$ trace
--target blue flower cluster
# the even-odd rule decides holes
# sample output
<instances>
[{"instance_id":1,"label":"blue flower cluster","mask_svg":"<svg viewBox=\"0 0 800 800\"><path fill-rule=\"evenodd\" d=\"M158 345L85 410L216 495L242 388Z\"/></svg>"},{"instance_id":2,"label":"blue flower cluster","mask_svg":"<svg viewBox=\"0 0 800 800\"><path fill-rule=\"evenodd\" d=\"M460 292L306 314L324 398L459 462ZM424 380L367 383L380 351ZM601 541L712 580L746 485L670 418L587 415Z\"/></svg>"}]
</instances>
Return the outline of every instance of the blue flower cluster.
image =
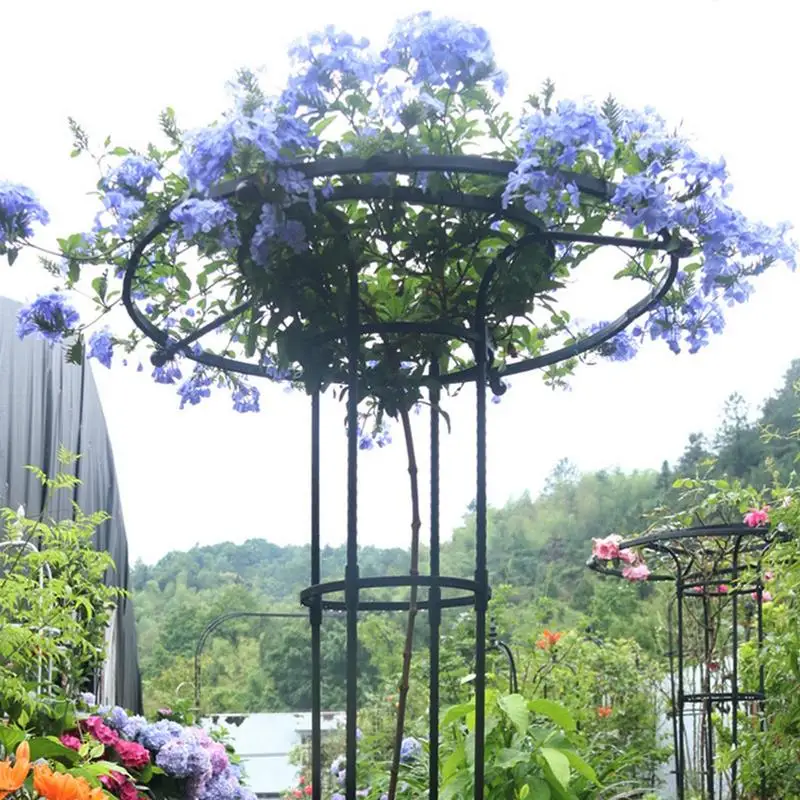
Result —
<instances>
[{"instance_id":1,"label":"blue flower cluster","mask_svg":"<svg viewBox=\"0 0 800 800\"><path fill-rule=\"evenodd\" d=\"M128 195L142 196L146 193L147 189L153 180L162 180L158 165L152 160L143 156L134 155L126 158L105 178L104 183L107 189L116 190Z\"/></svg>"},{"instance_id":2,"label":"blue flower cluster","mask_svg":"<svg viewBox=\"0 0 800 800\"><path fill-rule=\"evenodd\" d=\"M20 339L36 334L52 344L58 343L68 334L72 333L79 323L79 316L77 312L66 300L63 296L57 293L53 293L41 296L28 306L24 307L18 312L17 323L17 334Z\"/></svg>"},{"instance_id":3,"label":"blue flower cluster","mask_svg":"<svg viewBox=\"0 0 800 800\"><path fill-rule=\"evenodd\" d=\"M622 362L631 360L638 353L638 344L631 332L623 330L607 341L597 347L595 350L598 354L613 361L618 361ZM606 322L600 322L592 325L587 331L587 335L591 335L605 328L609 324Z\"/></svg>"},{"instance_id":4,"label":"blue flower cluster","mask_svg":"<svg viewBox=\"0 0 800 800\"><path fill-rule=\"evenodd\" d=\"M88 357L97 359L101 364L107 368L111 367L113 355L113 340L110 332L107 328L101 331L97 331L92 334L89 341L89 348Z\"/></svg>"},{"instance_id":5,"label":"blue flower cluster","mask_svg":"<svg viewBox=\"0 0 800 800\"><path fill-rule=\"evenodd\" d=\"M489 80L497 93L502 95L506 84L506 75L496 69L494 54L488 34L483 28L450 18L435 18L429 10L408 17L398 22L390 36L388 46L381 55L386 69L394 67L407 71L413 84L437 89L446 87L453 91Z\"/></svg>"},{"instance_id":6,"label":"blue flower cluster","mask_svg":"<svg viewBox=\"0 0 800 800\"><path fill-rule=\"evenodd\" d=\"M628 163L626 174L620 179L610 200L612 219L651 236L667 231L693 238L702 266L696 286L689 293L682 291L680 302L657 308L632 335L664 340L674 352L679 352L684 341L693 353L709 342L709 335L723 330L722 302L730 305L744 301L751 291L747 278L780 261L796 268L795 247L787 237L788 225L775 228L751 222L725 202L731 189L724 161L703 159L686 139L669 130L664 120L650 110L641 113L621 108L615 129L596 107L561 101L555 109L535 111L523 120L520 156L517 169L510 174L503 199L506 204L520 197L529 211L542 214L565 215L579 210L580 198L576 187L555 172L595 164L603 175L612 159L624 154L619 163ZM635 355L634 339L627 335L605 345L606 355L624 361Z\"/></svg>"},{"instance_id":7,"label":"blue flower cluster","mask_svg":"<svg viewBox=\"0 0 800 800\"><path fill-rule=\"evenodd\" d=\"M0 181L0 249L21 239L28 238L33 235L32 223L37 222L45 226L49 221L49 215L39 202L32 190L25 186L4 181Z\"/></svg>"},{"instance_id":8,"label":"blue flower cluster","mask_svg":"<svg viewBox=\"0 0 800 800\"><path fill-rule=\"evenodd\" d=\"M220 201L195 198L190 198L179 205L171 213L171 219L180 225L184 240L198 243L205 237L213 236L225 248L233 248L239 245L239 235L236 228L237 218L236 212L227 201Z\"/></svg>"},{"instance_id":9,"label":"blue flower cluster","mask_svg":"<svg viewBox=\"0 0 800 800\"><path fill-rule=\"evenodd\" d=\"M202 399L210 396L210 390L213 380L199 364L191 376L179 387L178 392L180 398L180 409L183 409L187 403L190 405L196 405L200 403Z\"/></svg>"},{"instance_id":10,"label":"blue flower cluster","mask_svg":"<svg viewBox=\"0 0 800 800\"><path fill-rule=\"evenodd\" d=\"M281 97L281 104L291 115L304 107L322 109L327 106L336 89L357 88L363 84L373 85L381 66L378 60L368 49L369 41L365 38L358 39L329 25L323 31L311 35L304 41L295 43L290 49L289 54L293 68L287 87Z\"/></svg>"},{"instance_id":11,"label":"blue flower cluster","mask_svg":"<svg viewBox=\"0 0 800 800\"><path fill-rule=\"evenodd\" d=\"M406 737L401 742L400 757L401 763L410 763L419 757L422 752L422 745L418 740L412 737Z\"/></svg>"}]
</instances>

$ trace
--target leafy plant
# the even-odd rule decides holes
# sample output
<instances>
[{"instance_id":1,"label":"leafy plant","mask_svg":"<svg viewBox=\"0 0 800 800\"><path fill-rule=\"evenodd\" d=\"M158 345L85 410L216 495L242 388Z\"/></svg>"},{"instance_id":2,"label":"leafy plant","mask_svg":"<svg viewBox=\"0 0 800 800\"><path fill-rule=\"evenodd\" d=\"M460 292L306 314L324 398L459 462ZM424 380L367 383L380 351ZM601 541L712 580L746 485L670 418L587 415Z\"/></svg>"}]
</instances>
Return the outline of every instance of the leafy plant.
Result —
<instances>
[{"instance_id":1,"label":"leafy plant","mask_svg":"<svg viewBox=\"0 0 800 800\"><path fill-rule=\"evenodd\" d=\"M37 466L27 468L41 483L45 492L44 510L38 517L28 517L23 509L0 508L4 537L0 549L0 707L10 718L23 725L36 723L46 731L45 719L57 727L70 713L68 699L75 695L86 679L103 663L106 628L121 590L107 585L106 576L114 566L110 554L95 549L94 536L97 528L109 518L103 511L87 515L73 502L71 518L53 519L50 515L51 504L59 493L72 492L80 481L66 470L48 478ZM64 468L72 466L78 457L61 447L58 453L59 464Z\"/></svg>"}]
</instances>

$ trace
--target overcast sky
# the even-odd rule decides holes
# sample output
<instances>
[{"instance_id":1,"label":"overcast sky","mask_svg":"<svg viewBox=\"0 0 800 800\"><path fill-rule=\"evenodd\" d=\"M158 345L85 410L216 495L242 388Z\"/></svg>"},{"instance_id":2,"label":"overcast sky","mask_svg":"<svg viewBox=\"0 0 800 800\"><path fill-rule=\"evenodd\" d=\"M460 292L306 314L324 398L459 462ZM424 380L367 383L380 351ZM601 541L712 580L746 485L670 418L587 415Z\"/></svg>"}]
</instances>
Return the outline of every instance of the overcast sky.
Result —
<instances>
[{"instance_id":1,"label":"overcast sky","mask_svg":"<svg viewBox=\"0 0 800 800\"><path fill-rule=\"evenodd\" d=\"M192 1L30 2L4 6L0 74L4 75L3 120L0 129L0 177L32 186L51 213L52 222L37 241L45 245L64 234L89 228L96 207L84 195L97 179L90 164L70 160L66 115L74 116L96 140L111 134L116 143L140 146L158 137L158 112L170 104L183 128L208 124L227 106L224 84L240 66L265 67L268 80L278 87L286 72L285 50L294 39L329 22L382 43L397 16L426 8L484 25L490 32L500 64L510 74L512 97L523 98L551 76L560 96L604 98L610 91L627 106L654 105L671 123L683 122L705 152L726 157L736 189L732 200L747 214L773 223L788 218L800 229L800 163L795 156L798 130L796 28L791 4L775 1L607 2L519 3L515 0L407 3L346 2L260 3L232 0L209 7ZM645 346L635 362L581 367L567 392L548 390L535 373L516 379L501 405L489 407L489 496L495 505L526 490L537 493L554 464L565 456L582 468L650 468L679 456L691 431L713 431L726 396L739 390L754 409L777 387L790 360L800 355L799 276L780 268L758 280L756 294L746 306L729 311L727 330L698 355L673 356L662 342ZM131 557L153 562L172 549L258 537L282 544L309 540L309 401L303 396L264 386L261 415L236 415L222 394L195 408L179 412L174 389L153 384L147 376L120 368L95 367L115 454ZM406 547L409 533L404 449L397 445L361 457L360 542ZM447 402L454 429L443 445L442 531L455 527L474 494L474 388ZM323 538L339 544L345 537L345 441L341 424L343 407L330 401L324 406ZM575 301L580 314L589 320L609 319L623 308L631 295L605 283L576 287ZM0 293L27 302L50 284L31 258L0 268Z\"/></svg>"}]
</instances>

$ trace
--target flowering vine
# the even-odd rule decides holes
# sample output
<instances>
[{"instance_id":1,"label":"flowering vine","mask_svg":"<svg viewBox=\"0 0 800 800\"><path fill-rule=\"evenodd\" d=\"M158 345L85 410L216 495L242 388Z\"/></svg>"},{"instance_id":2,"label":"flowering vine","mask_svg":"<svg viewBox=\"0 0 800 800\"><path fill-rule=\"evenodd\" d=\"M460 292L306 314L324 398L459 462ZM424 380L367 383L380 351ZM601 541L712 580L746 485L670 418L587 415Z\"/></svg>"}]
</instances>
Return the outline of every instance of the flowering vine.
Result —
<instances>
[{"instance_id":1,"label":"flowering vine","mask_svg":"<svg viewBox=\"0 0 800 800\"><path fill-rule=\"evenodd\" d=\"M751 279L778 262L795 267L795 252L784 225L773 228L748 220L728 203L731 187L724 160L705 157L651 109L631 110L610 99L601 104L556 99L550 82L515 117L502 106L507 77L498 66L487 33L480 27L424 12L399 21L381 49L330 26L290 49L291 74L282 93L267 98L250 72L240 73L232 108L209 127L183 132L170 109L160 119L167 145L139 152L108 143L95 156L105 172L98 186L100 209L90 230L60 239L59 261L42 260L59 281L58 291L36 300L20 314L19 336L41 335L51 342L69 339L76 359L88 338L88 356L109 368L120 351L126 361L143 344L140 331L80 320L69 293L80 288L89 293L101 319L120 304L122 279L132 246L166 216L169 224L148 243L132 287L141 314L174 341L195 333L243 302L249 308L194 344L203 351L249 361L274 381L326 383L338 376L346 354L340 345L309 349L301 344L306 331L341 327L344 313L343 260L358 252L364 317L372 322L444 320L462 324L472 316L480 276L503 248L526 232L520 213L534 214L546 229L689 240L693 254L662 302L632 327L601 346L598 354L616 360L632 359L644 339L663 339L672 350L696 352L724 327L724 307L745 301L752 290ZM593 245L576 243L550 251L536 243L522 249L495 282L489 312L497 368L597 330L598 321L579 325L556 302L565 283L593 251ZM460 345L399 336L391 341L367 337L362 345L364 393L376 418L418 401L420 380L434 359L444 372L469 365L471 354ZM260 409L259 389L244 379L202 364L188 370L180 363L192 353L186 348L150 370L154 381L176 387L181 407L198 404L218 386L227 387L238 412ZM31 189L0 182L0 251L13 260L48 216ZM509 161L509 174L494 176L422 170L403 175L381 165L380 156L457 156L474 153ZM666 264L651 252L627 249L617 277L652 284L662 275ZM371 171L358 175L309 175L306 166L314 160L346 157L377 158ZM423 203L450 191L501 199L494 214ZM252 175L258 180L222 197L216 186ZM87 134L72 122L76 155L92 150ZM406 363L402 390L387 390L387 375ZM575 174L594 179L605 191L587 196ZM399 189L417 192L418 205L393 201ZM550 380L559 380L575 366L572 362L548 370ZM349 245L342 244L341 225L348 228Z\"/></svg>"}]
</instances>

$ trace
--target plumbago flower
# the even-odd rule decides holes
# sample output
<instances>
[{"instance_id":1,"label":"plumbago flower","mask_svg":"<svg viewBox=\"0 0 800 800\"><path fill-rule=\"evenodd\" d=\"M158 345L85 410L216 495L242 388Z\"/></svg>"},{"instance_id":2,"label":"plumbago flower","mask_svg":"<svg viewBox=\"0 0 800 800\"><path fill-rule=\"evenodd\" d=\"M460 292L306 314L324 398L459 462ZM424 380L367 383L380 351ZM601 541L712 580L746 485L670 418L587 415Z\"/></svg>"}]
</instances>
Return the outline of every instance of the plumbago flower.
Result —
<instances>
[{"instance_id":1,"label":"plumbago flower","mask_svg":"<svg viewBox=\"0 0 800 800\"><path fill-rule=\"evenodd\" d=\"M143 345L142 333L111 322L132 247L138 241L141 267L131 278L132 295L142 317L174 343L198 333L197 340L157 357L150 375L178 392L181 407L197 405L219 387L228 388L237 412L260 410L259 389L239 376L202 364L187 368L183 361L205 352L249 362L253 372L288 385L325 386L341 379L348 359L342 343L312 344L308 335L346 325L347 264L358 267L362 318L373 323L439 321L465 329L473 318L480 279L498 255L528 232L534 216L545 229L656 238L691 255L662 303L599 349L600 356L624 362L634 357L645 339L663 340L673 352L697 352L723 329L725 308L747 300L755 277L778 262L795 268L795 251L785 225L773 228L747 219L728 203L731 187L724 160L706 157L653 110L556 98L550 82L515 117L501 105L506 79L483 28L425 12L400 20L382 47L330 27L291 48L291 70L285 89L276 97L266 97L249 71L238 75L231 108L209 127L183 132L169 109L160 121L168 144L139 153L109 143L97 157L110 167L99 185L99 211L92 230L61 239L61 293L38 299L20 314L19 335L88 341L88 355L108 367L118 349L128 356ZM488 300L495 370L590 334L603 325L597 320L577 327L558 302L564 287L594 251L592 243L550 247L532 240L498 271ZM363 450L388 442L384 418L412 408L421 397L422 380L434 362L441 373L470 367L472 351L455 341L401 335L364 336L360 354L364 418L373 421L375 433L361 432ZM15 252L47 216L29 189L0 183L0 252ZM481 155L509 162L506 174L486 175L425 170L396 172L386 153L400 157ZM624 247L616 278L643 283L643 293L664 275L668 257ZM341 157L373 159L367 172L346 175L314 172L309 163ZM95 299L97 331L80 322L65 293L80 289ZM454 209L440 199L455 192L488 198L490 211ZM574 359L544 371L548 381L561 382L575 366ZM77 153L91 149L85 132L73 124ZM589 195L579 188L590 177L601 189ZM198 334L216 321L221 323L214 333Z\"/></svg>"}]
</instances>

